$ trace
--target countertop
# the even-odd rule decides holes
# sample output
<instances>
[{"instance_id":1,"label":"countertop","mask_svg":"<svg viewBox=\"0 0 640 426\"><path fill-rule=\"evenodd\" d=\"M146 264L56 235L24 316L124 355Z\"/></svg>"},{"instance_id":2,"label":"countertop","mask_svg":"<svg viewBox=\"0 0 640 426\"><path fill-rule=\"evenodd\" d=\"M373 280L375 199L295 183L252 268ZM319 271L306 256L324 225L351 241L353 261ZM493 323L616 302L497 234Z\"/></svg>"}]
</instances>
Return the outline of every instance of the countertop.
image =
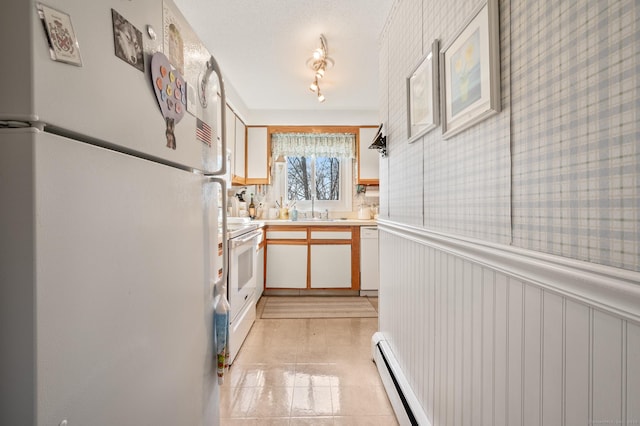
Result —
<instances>
[{"instance_id":1,"label":"countertop","mask_svg":"<svg viewBox=\"0 0 640 426\"><path fill-rule=\"evenodd\" d=\"M317 220L301 219L297 221L275 219L271 220L257 220L256 222L269 226L273 225L294 226L377 226L377 221L372 219L368 220L358 219L339 219Z\"/></svg>"}]
</instances>

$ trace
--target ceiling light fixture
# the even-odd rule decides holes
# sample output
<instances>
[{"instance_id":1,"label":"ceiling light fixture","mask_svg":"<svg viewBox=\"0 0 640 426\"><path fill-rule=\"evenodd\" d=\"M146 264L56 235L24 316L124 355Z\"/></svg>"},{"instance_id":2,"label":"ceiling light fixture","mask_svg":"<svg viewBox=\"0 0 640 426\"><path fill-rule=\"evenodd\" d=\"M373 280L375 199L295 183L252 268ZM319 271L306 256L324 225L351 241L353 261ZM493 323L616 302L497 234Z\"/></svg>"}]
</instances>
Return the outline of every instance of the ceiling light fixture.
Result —
<instances>
[{"instance_id":1,"label":"ceiling light fixture","mask_svg":"<svg viewBox=\"0 0 640 426\"><path fill-rule=\"evenodd\" d=\"M317 92L318 90L318 83L317 78L310 84L309 89L313 92Z\"/></svg>"},{"instance_id":2,"label":"ceiling light fixture","mask_svg":"<svg viewBox=\"0 0 640 426\"><path fill-rule=\"evenodd\" d=\"M325 37L321 33L320 38L320 47L314 50L312 57L307 60L307 66L314 71L314 79L309 88L311 91L317 94L317 98L319 102L325 102L325 97L321 92L318 80L323 78L327 69L333 67L334 63L333 59L328 56L328 52L327 43Z\"/></svg>"}]
</instances>

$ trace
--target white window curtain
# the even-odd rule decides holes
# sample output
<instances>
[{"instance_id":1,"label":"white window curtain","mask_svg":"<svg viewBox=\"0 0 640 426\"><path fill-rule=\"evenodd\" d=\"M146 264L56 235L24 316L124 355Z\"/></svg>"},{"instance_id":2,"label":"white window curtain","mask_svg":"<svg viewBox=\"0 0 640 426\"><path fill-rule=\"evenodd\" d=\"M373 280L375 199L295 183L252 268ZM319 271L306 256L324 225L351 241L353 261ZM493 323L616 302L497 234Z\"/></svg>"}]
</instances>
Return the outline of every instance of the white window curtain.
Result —
<instances>
[{"instance_id":1,"label":"white window curtain","mask_svg":"<svg viewBox=\"0 0 640 426\"><path fill-rule=\"evenodd\" d=\"M330 157L355 159L355 134L349 133L273 133L271 141L272 155L276 158L280 156L303 156Z\"/></svg>"}]
</instances>

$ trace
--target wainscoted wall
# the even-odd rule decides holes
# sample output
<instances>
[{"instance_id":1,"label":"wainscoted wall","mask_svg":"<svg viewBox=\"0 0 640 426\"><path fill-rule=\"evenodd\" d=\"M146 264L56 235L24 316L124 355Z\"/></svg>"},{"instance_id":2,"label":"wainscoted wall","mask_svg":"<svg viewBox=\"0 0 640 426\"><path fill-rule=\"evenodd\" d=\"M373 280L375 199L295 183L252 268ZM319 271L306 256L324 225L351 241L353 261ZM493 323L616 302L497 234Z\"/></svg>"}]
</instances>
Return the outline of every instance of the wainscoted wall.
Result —
<instances>
[{"instance_id":1,"label":"wainscoted wall","mask_svg":"<svg viewBox=\"0 0 640 426\"><path fill-rule=\"evenodd\" d=\"M433 425L543 425L640 424L640 290L637 285L640 274L560 259L525 250L511 251L508 247L455 238L381 220L380 257L388 265L403 265L399 268L381 268L380 326L415 394Z\"/></svg>"},{"instance_id":2,"label":"wainscoted wall","mask_svg":"<svg viewBox=\"0 0 640 426\"><path fill-rule=\"evenodd\" d=\"M466 424L547 425L640 424L640 216L640 4L637 0L528 2L500 0L501 112L445 141L439 127L410 145L407 141L405 80L437 37L445 47L482 0L396 0L380 40L380 116L387 130L388 158L381 161L381 257L380 326L414 392L434 425Z\"/></svg>"}]
</instances>

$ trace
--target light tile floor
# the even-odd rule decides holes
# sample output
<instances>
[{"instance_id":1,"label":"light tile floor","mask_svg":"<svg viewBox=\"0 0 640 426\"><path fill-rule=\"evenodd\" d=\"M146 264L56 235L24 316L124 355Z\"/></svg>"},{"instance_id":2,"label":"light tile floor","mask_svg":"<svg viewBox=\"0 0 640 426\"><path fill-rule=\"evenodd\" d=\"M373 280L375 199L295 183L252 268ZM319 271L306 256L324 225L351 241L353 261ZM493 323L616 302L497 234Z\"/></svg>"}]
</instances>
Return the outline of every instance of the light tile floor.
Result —
<instances>
[{"instance_id":1,"label":"light tile floor","mask_svg":"<svg viewBox=\"0 0 640 426\"><path fill-rule=\"evenodd\" d=\"M377 329L377 318L313 319L259 319L266 299L262 298L258 305L258 317L238 356L225 377L225 382L221 387L221 425L337 425L371 426L398 425L374 363L371 358L371 337Z\"/></svg>"}]
</instances>

